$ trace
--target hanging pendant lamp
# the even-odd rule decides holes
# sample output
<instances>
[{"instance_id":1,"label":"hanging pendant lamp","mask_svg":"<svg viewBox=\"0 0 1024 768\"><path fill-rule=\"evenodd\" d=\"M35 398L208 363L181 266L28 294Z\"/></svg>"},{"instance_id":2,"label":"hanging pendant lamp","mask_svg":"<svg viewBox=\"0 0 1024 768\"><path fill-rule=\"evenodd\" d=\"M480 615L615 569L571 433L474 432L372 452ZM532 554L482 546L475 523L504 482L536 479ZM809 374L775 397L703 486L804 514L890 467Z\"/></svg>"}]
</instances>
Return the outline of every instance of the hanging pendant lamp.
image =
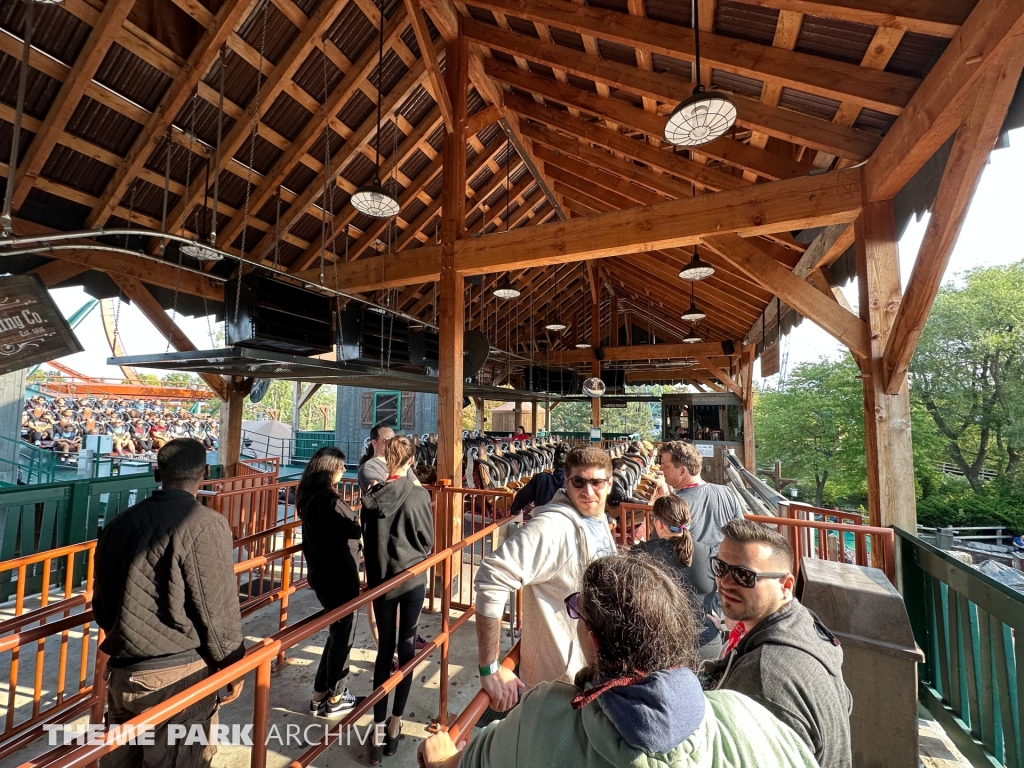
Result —
<instances>
[{"instance_id":1,"label":"hanging pendant lamp","mask_svg":"<svg viewBox=\"0 0 1024 768\"><path fill-rule=\"evenodd\" d=\"M682 339L683 343L693 344L702 342L702 338L699 334L695 325L691 324L691 328L689 334Z\"/></svg>"},{"instance_id":2,"label":"hanging pendant lamp","mask_svg":"<svg viewBox=\"0 0 1024 768\"><path fill-rule=\"evenodd\" d=\"M680 271L679 277L683 279L693 281L702 280L709 277L715 273L714 267L700 259L695 246L692 258L688 265Z\"/></svg>"},{"instance_id":3,"label":"hanging pendant lamp","mask_svg":"<svg viewBox=\"0 0 1024 768\"><path fill-rule=\"evenodd\" d=\"M691 301L689 309L681 315L681 319L692 323L702 320L706 317L706 313L697 307L696 306L694 300L694 292L693 281L691 281Z\"/></svg>"},{"instance_id":4,"label":"hanging pendant lamp","mask_svg":"<svg viewBox=\"0 0 1024 768\"><path fill-rule=\"evenodd\" d=\"M566 330L567 325L563 323L556 319L545 326L545 329L551 331L556 332L560 332Z\"/></svg>"},{"instance_id":5,"label":"hanging pendant lamp","mask_svg":"<svg viewBox=\"0 0 1024 768\"><path fill-rule=\"evenodd\" d=\"M695 147L709 143L722 136L734 125L737 114L736 107L727 96L717 91L713 92L706 91L700 80L700 62L698 0L693 0L692 11L695 48L694 78L695 86L691 96L681 102L668 118L664 131L665 140L677 146L686 147Z\"/></svg>"},{"instance_id":6,"label":"hanging pendant lamp","mask_svg":"<svg viewBox=\"0 0 1024 768\"><path fill-rule=\"evenodd\" d=\"M591 344L585 341L580 341L575 344L575 348L580 349L587 349L591 348Z\"/></svg>"},{"instance_id":7,"label":"hanging pendant lamp","mask_svg":"<svg viewBox=\"0 0 1024 768\"><path fill-rule=\"evenodd\" d=\"M493 295L498 298L503 299L514 299L521 296L521 292L506 276L498 282L493 290Z\"/></svg>"},{"instance_id":8,"label":"hanging pendant lamp","mask_svg":"<svg viewBox=\"0 0 1024 768\"><path fill-rule=\"evenodd\" d=\"M375 138L376 167L373 183L359 187L351 197L351 203L359 212L374 218L391 218L398 214L400 205L396 197L382 186L380 178L380 151L382 82L383 64L383 48L385 19L383 5L384 0L380 0L379 47L379 58L377 72L377 130Z\"/></svg>"}]
</instances>

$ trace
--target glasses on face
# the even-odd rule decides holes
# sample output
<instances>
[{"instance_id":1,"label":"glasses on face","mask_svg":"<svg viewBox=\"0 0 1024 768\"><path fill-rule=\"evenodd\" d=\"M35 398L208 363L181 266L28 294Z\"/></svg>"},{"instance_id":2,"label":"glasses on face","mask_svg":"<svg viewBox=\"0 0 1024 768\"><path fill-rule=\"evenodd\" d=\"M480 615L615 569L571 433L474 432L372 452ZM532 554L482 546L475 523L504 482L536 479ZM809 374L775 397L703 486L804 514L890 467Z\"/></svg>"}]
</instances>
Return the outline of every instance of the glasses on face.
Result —
<instances>
[{"instance_id":1,"label":"glasses on face","mask_svg":"<svg viewBox=\"0 0 1024 768\"><path fill-rule=\"evenodd\" d=\"M578 606L578 602L580 593L578 592L572 594L565 598L564 603L567 613L571 619L576 620L580 619L581 617Z\"/></svg>"},{"instance_id":2,"label":"glasses on face","mask_svg":"<svg viewBox=\"0 0 1024 768\"><path fill-rule=\"evenodd\" d=\"M572 476L567 479L574 489L580 490L589 485L598 491L603 489L610 479L606 478L584 478L580 476Z\"/></svg>"},{"instance_id":3,"label":"glasses on face","mask_svg":"<svg viewBox=\"0 0 1024 768\"><path fill-rule=\"evenodd\" d=\"M737 586L748 589L754 588L758 579L768 579L783 578L789 574L785 572L757 572L748 568L732 565L712 555L710 559L711 569L715 578L724 579L730 572Z\"/></svg>"}]
</instances>

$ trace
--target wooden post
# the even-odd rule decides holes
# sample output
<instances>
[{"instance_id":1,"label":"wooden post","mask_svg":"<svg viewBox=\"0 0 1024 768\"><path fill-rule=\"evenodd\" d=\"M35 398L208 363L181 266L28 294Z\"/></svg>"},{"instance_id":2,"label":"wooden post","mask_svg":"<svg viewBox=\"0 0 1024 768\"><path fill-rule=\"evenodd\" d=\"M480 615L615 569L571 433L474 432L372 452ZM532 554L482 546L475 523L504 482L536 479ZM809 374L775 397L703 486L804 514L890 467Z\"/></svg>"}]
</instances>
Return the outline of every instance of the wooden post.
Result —
<instances>
[{"instance_id":1,"label":"wooden post","mask_svg":"<svg viewBox=\"0 0 1024 768\"><path fill-rule=\"evenodd\" d=\"M549 399L545 404L544 429L549 435L551 431L551 403Z\"/></svg>"},{"instance_id":2,"label":"wooden post","mask_svg":"<svg viewBox=\"0 0 1024 768\"><path fill-rule=\"evenodd\" d=\"M756 475L757 469L753 413L752 409L753 389L753 378L752 374L755 354L755 345L745 345L742 350L739 364L742 381L742 419L743 441L743 463L747 470Z\"/></svg>"},{"instance_id":3,"label":"wooden post","mask_svg":"<svg viewBox=\"0 0 1024 768\"><path fill-rule=\"evenodd\" d=\"M243 410L243 403L246 393L237 377L233 377L228 381L227 392L228 399L221 402L221 412L218 451L218 461L223 467L224 477L230 477L237 476L241 445L241 429Z\"/></svg>"},{"instance_id":4,"label":"wooden post","mask_svg":"<svg viewBox=\"0 0 1024 768\"><path fill-rule=\"evenodd\" d=\"M894 395L885 392L884 353L892 325L900 305L901 293L898 253L891 200L866 204L855 224L856 247L861 317L869 326L871 356L861 363L865 410L865 432L870 523L876 526L897 525L911 532L916 531L916 513L909 396L906 378Z\"/></svg>"},{"instance_id":5,"label":"wooden post","mask_svg":"<svg viewBox=\"0 0 1024 768\"><path fill-rule=\"evenodd\" d=\"M522 402L518 400L514 402L513 419L513 433L519 426L523 426L523 415Z\"/></svg>"},{"instance_id":6,"label":"wooden post","mask_svg":"<svg viewBox=\"0 0 1024 768\"><path fill-rule=\"evenodd\" d=\"M599 287L591 291L591 296L593 303L590 313L590 342L593 346L594 359L590 366L590 375L597 379L601 378L601 361L597 359L597 350L602 348L601 343L601 296ZM590 400L590 427L601 427L601 398L595 397Z\"/></svg>"},{"instance_id":7,"label":"wooden post","mask_svg":"<svg viewBox=\"0 0 1024 768\"><path fill-rule=\"evenodd\" d=\"M462 455L463 364L464 304L464 278L455 270L455 242L464 237L465 207L466 139L465 135L466 103L468 88L468 52L464 38L460 35L446 46L445 84L453 110L453 129L444 136L441 235L441 266L439 284L439 340L441 352L438 388L438 429L437 478L458 487L462 485L463 466ZM446 546L461 537L461 499L453 499L453 509L451 539L440 544Z\"/></svg>"},{"instance_id":8,"label":"wooden post","mask_svg":"<svg viewBox=\"0 0 1024 768\"><path fill-rule=\"evenodd\" d=\"M529 431L532 435L536 436L538 429L538 403L535 399L531 404L531 428Z\"/></svg>"},{"instance_id":9,"label":"wooden post","mask_svg":"<svg viewBox=\"0 0 1024 768\"><path fill-rule=\"evenodd\" d=\"M485 428L485 403L484 398L474 398L473 401L475 409L475 429L482 434Z\"/></svg>"}]
</instances>

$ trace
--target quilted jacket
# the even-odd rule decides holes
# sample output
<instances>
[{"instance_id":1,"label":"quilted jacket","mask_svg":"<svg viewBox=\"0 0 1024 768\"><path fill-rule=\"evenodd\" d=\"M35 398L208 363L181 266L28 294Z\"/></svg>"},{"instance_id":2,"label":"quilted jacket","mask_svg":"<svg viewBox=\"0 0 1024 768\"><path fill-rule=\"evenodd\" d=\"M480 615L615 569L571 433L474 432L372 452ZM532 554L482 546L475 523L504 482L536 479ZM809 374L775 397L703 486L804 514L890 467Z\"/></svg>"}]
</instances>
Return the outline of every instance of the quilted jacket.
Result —
<instances>
[{"instance_id":1,"label":"quilted jacket","mask_svg":"<svg viewBox=\"0 0 1024 768\"><path fill-rule=\"evenodd\" d=\"M201 504L185 490L157 490L147 499L121 513L104 528L96 547L93 606L97 622L107 635L100 648L109 655L113 667L175 666L202 658L213 668L224 667L241 658L244 653L238 591L233 571L232 536L225 517Z\"/></svg>"}]
</instances>

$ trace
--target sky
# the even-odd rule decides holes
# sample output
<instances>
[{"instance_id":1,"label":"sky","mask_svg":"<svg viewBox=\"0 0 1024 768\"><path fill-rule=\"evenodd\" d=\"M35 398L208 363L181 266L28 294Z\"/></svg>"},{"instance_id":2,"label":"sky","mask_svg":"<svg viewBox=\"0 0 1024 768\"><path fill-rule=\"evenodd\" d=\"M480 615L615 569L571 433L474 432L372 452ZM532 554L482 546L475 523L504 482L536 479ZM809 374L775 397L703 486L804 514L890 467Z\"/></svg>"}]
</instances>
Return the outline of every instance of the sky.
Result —
<instances>
[{"instance_id":1,"label":"sky","mask_svg":"<svg viewBox=\"0 0 1024 768\"><path fill-rule=\"evenodd\" d=\"M976 191L943 281L953 281L972 267L1008 264L1024 259L1024 240L1019 237L1019 218L1024 215L1020 203L1024 198L1024 128L1010 133L1010 146L993 152ZM86 351L61 359L62 364L87 375L122 379L121 371L104 363L110 355L99 312L96 308L75 330ZM806 320L783 340L782 354L789 370L802 363L825 357L836 360L845 350L833 337ZM125 303L119 308L118 331L127 354L147 354L165 352L168 348L167 343L133 305ZM901 277L905 286L928 222L927 214L921 221L911 221L899 244ZM218 332L217 324L206 318L178 317L177 322L199 349L214 348L210 335ZM81 288L64 288L50 291L64 315L70 316L90 299ZM847 299L856 309L858 292L855 280L843 288ZM777 376L761 380L762 387L775 385Z\"/></svg>"}]
</instances>

